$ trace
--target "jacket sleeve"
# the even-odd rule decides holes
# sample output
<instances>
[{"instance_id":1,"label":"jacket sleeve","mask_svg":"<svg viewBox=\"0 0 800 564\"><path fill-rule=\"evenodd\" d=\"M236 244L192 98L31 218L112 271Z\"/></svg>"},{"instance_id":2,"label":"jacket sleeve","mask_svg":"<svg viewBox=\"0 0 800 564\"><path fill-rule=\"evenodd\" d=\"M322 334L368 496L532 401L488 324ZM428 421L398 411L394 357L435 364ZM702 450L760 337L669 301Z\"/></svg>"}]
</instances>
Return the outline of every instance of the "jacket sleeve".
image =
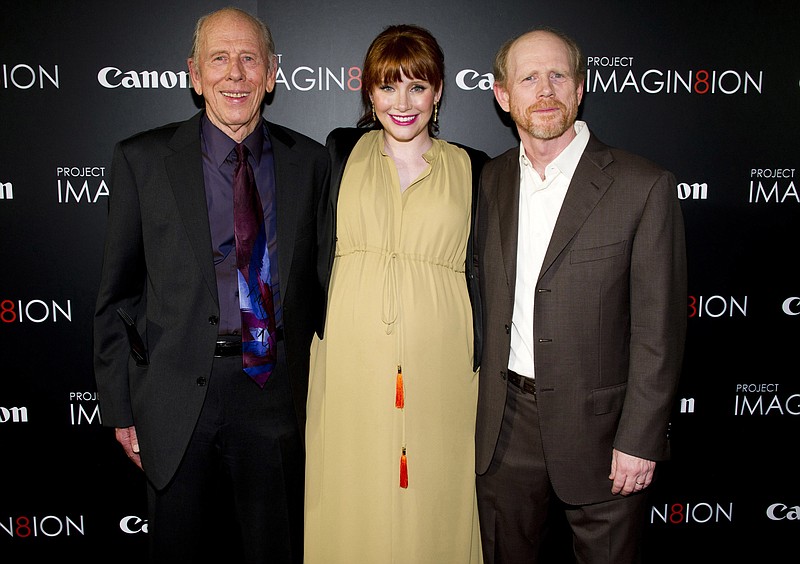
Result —
<instances>
[{"instance_id":1,"label":"jacket sleeve","mask_svg":"<svg viewBox=\"0 0 800 564\"><path fill-rule=\"evenodd\" d=\"M110 175L111 185L101 277L94 315L94 368L103 425L115 427L125 427L133 424L128 380L129 376L130 348L124 325L116 310L121 307L134 321L141 319L144 309L145 267L140 209L135 179L125 153L123 143L115 146Z\"/></svg>"},{"instance_id":2,"label":"jacket sleeve","mask_svg":"<svg viewBox=\"0 0 800 564\"><path fill-rule=\"evenodd\" d=\"M687 262L683 221L680 207L676 194L676 183L672 174L664 171L651 186L636 233L632 249L630 279L630 321L631 333L628 383L623 411L614 444L615 448L629 454L652 460L663 460L669 458L668 426L681 371L687 322Z\"/></svg>"}]
</instances>

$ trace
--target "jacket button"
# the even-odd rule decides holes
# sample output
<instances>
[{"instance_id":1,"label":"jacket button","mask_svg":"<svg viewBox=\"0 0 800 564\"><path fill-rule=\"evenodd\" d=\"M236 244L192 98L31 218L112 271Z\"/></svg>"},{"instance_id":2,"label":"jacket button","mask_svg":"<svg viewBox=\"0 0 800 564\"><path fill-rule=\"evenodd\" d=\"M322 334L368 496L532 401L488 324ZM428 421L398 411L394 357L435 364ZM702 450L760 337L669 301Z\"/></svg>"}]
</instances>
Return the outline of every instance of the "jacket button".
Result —
<instances>
[{"instance_id":1,"label":"jacket button","mask_svg":"<svg viewBox=\"0 0 800 564\"><path fill-rule=\"evenodd\" d=\"M510 332L510 326L507 324L504 326L506 334L509 334Z\"/></svg>"},{"instance_id":2,"label":"jacket button","mask_svg":"<svg viewBox=\"0 0 800 564\"><path fill-rule=\"evenodd\" d=\"M502 371L500 372L502 380L506 381L505 380L507 379L507 375L506 372Z\"/></svg>"},{"instance_id":3,"label":"jacket button","mask_svg":"<svg viewBox=\"0 0 800 564\"><path fill-rule=\"evenodd\" d=\"M207 380L206 377L204 377L200 376L202 377L198 377L196 381L197 386L202 387L206 385L207 384Z\"/></svg>"},{"instance_id":4,"label":"jacket button","mask_svg":"<svg viewBox=\"0 0 800 564\"><path fill-rule=\"evenodd\" d=\"M217 325L219 320L219 317L215 315L211 315L208 319L209 324L213 325Z\"/></svg>"}]
</instances>

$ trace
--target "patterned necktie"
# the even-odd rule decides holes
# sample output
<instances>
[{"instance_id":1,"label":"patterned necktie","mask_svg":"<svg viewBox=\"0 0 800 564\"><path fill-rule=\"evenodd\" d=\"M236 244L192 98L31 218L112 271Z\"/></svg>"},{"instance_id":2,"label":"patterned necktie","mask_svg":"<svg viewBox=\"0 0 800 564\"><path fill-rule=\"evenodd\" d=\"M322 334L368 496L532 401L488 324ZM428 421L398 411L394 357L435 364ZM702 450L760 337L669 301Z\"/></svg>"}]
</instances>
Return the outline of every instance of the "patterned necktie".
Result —
<instances>
[{"instance_id":1,"label":"patterned necktie","mask_svg":"<svg viewBox=\"0 0 800 564\"><path fill-rule=\"evenodd\" d=\"M260 198L255 183L254 174L247 157L248 153L247 147L240 143L236 147L237 161L233 177L234 197L234 228L239 287L239 297L242 326L243 369L262 389L275 366L277 344L274 305L271 287L270 262L267 244L267 237Z\"/></svg>"}]
</instances>

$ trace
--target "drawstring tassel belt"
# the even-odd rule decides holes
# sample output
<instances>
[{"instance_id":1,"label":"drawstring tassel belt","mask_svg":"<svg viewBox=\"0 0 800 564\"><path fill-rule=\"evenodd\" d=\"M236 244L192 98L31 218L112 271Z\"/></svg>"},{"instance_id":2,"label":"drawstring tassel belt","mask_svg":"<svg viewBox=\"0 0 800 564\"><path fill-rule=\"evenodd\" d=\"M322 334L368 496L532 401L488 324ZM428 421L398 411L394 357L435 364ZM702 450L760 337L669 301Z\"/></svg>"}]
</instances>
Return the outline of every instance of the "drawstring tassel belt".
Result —
<instances>
[{"instance_id":1,"label":"drawstring tassel belt","mask_svg":"<svg viewBox=\"0 0 800 564\"><path fill-rule=\"evenodd\" d=\"M406 448L403 446L400 462L400 488L408 488L408 472L406 452Z\"/></svg>"},{"instance_id":2,"label":"drawstring tassel belt","mask_svg":"<svg viewBox=\"0 0 800 564\"><path fill-rule=\"evenodd\" d=\"M399 409L404 409L404 387L401 364L397 368L396 384L395 407ZM400 464L400 488L408 488L408 472L406 450L405 444L403 445L401 453Z\"/></svg>"},{"instance_id":3,"label":"drawstring tassel belt","mask_svg":"<svg viewBox=\"0 0 800 564\"><path fill-rule=\"evenodd\" d=\"M404 409L404 387L403 382L402 369L399 364L397 368L396 385L395 407L399 409Z\"/></svg>"}]
</instances>

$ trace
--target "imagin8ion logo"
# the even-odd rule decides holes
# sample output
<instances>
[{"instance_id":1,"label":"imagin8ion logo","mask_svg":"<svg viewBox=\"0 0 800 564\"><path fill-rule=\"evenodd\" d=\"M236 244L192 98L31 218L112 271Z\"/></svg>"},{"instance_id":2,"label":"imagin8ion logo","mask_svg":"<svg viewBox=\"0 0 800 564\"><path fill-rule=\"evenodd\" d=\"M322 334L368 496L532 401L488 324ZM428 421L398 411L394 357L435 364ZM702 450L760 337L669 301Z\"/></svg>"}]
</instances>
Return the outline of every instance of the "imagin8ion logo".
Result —
<instances>
[{"instance_id":1,"label":"imagin8ion logo","mask_svg":"<svg viewBox=\"0 0 800 564\"><path fill-rule=\"evenodd\" d=\"M15 517L10 516L6 519L0 519L0 533L5 533L8 537L24 539L35 537L49 537L72 536L78 535L85 536L84 515L76 517L49 515L43 516L35 516L20 515Z\"/></svg>"},{"instance_id":2,"label":"imagin8ion logo","mask_svg":"<svg viewBox=\"0 0 800 564\"><path fill-rule=\"evenodd\" d=\"M692 318L709 317L713 318L726 317L746 317L747 313L748 297L730 297L715 295L711 296L695 295L688 296L688 317Z\"/></svg>"},{"instance_id":3,"label":"imagin8ion logo","mask_svg":"<svg viewBox=\"0 0 800 564\"><path fill-rule=\"evenodd\" d=\"M800 393L787 394L779 389L779 383L736 384L736 393L734 397L734 416L779 416L788 415L795 416L800 415Z\"/></svg>"},{"instance_id":4,"label":"imagin8ion logo","mask_svg":"<svg viewBox=\"0 0 800 564\"><path fill-rule=\"evenodd\" d=\"M335 90L357 92L361 90L361 82L362 72L360 67L356 66L327 67L302 65L292 68L282 64L284 58L282 54L277 55L279 67L276 76L276 86L281 86L287 90L308 91L314 90L319 91L328 91Z\"/></svg>"},{"instance_id":5,"label":"imagin8ion logo","mask_svg":"<svg viewBox=\"0 0 800 564\"><path fill-rule=\"evenodd\" d=\"M750 172L750 178L748 198L748 202L753 204L766 203L782 204L787 202L792 203L800 203L800 196L794 183L795 168L773 168L769 169L753 168Z\"/></svg>"},{"instance_id":6,"label":"imagin8ion logo","mask_svg":"<svg viewBox=\"0 0 800 564\"><path fill-rule=\"evenodd\" d=\"M46 69L41 65L16 64L12 65L3 64L0 68L2 72L1 78L2 82L2 88L7 89L16 89L25 90L33 88L43 89L48 86L54 86L57 90L59 87L59 70L58 65L54 65L51 69Z\"/></svg>"},{"instance_id":7,"label":"imagin8ion logo","mask_svg":"<svg viewBox=\"0 0 800 564\"><path fill-rule=\"evenodd\" d=\"M96 392L69 392L70 424L74 426L85 424L94 424L101 425L102 421Z\"/></svg>"},{"instance_id":8,"label":"imagin8ion logo","mask_svg":"<svg viewBox=\"0 0 800 564\"><path fill-rule=\"evenodd\" d=\"M67 300L65 305L59 304L54 300L49 303L43 300L36 299L25 302L21 300L14 301L9 299L0 301L0 321L7 324L28 322L37 323L67 321L72 322L71 300Z\"/></svg>"},{"instance_id":9,"label":"imagin8ion logo","mask_svg":"<svg viewBox=\"0 0 800 564\"><path fill-rule=\"evenodd\" d=\"M701 69L680 70L676 69L634 69L634 56L588 56L585 86L587 92L651 94L685 94L708 95L720 94L724 95L762 93L763 81L763 71L754 72L733 70Z\"/></svg>"},{"instance_id":10,"label":"imagin8ion logo","mask_svg":"<svg viewBox=\"0 0 800 564\"><path fill-rule=\"evenodd\" d=\"M109 189L104 179L105 167L99 166L65 166L56 168L58 203L78 203L84 201L88 203L96 203L100 197L109 195Z\"/></svg>"},{"instance_id":11,"label":"imagin8ion logo","mask_svg":"<svg viewBox=\"0 0 800 564\"><path fill-rule=\"evenodd\" d=\"M700 525L714 523L733 522L733 503L728 503L726 506L720 503L710 503L706 502L692 503L666 503L661 506L652 505L650 515L650 524L656 524L661 523L669 525Z\"/></svg>"}]
</instances>

